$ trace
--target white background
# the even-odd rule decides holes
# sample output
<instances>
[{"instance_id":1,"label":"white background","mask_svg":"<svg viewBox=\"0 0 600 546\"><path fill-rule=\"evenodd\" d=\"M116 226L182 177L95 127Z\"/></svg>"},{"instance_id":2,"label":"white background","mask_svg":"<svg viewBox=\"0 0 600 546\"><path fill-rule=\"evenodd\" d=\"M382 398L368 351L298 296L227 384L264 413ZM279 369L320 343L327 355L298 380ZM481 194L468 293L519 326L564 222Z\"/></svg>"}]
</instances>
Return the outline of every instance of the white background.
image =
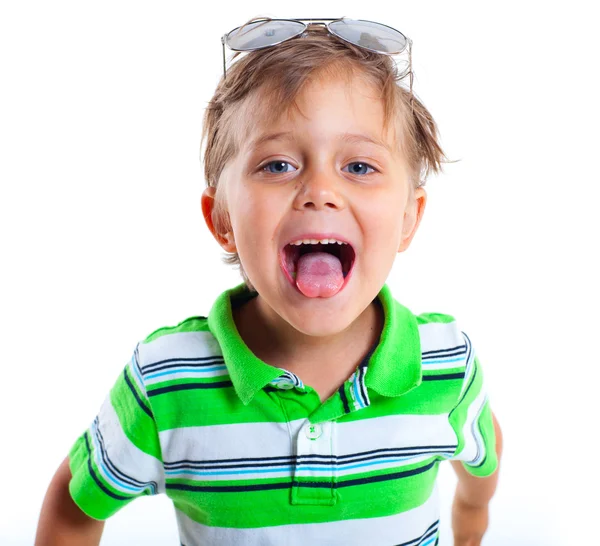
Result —
<instances>
[{"instance_id":1,"label":"white background","mask_svg":"<svg viewBox=\"0 0 600 546\"><path fill-rule=\"evenodd\" d=\"M32 544L42 499L52 475L78 435L87 427L138 341L160 326L171 325L193 315L206 315L219 292L240 282L239 272L221 263L222 251L203 224L199 202L204 183L199 154L202 113L222 72L220 35L254 17L351 17L375 20L399 29L414 40L415 91L437 120L446 153L461 162L446 166L444 175L428 179L429 200L424 221L409 251L398 257L388 281L394 296L415 312L436 311L454 314L473 341L483 363L494 409L504 429L505 449L499 490L491 505L491 522L484 546L593 544L598 507L598 417L595 382L598 378L598 309L599 109L597 20L585 2L380 2L348 1L285 3L271 1L214 3L106 1L2 2L0 9L0 210L1 246L0 318L2 373L0 397L2 489L0 496L0 544ZM107 522L103 545L178 544L173 511L166 497L138 499ZM448 464L440 474L444 514L442 546L451 545L449 512L455 479Z\"/></svg>"}]
</instances>

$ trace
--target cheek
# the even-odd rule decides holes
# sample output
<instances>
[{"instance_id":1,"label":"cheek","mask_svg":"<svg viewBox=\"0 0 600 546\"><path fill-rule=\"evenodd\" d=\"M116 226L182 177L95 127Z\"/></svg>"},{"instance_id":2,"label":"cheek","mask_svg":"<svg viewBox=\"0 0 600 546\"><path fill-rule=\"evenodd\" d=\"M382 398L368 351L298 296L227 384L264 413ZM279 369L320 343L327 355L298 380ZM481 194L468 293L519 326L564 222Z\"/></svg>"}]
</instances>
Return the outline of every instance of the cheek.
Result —
<instances>
[{"instance_id":1,"label":"cheek","mask_svg":"<svg viewBox=\"0 0 600 546\"><path fill-rule=\"evenodd\" d=\"M248 191L246 187L240 185L239 191L235 197L235 204L232 208L232 225L239 245L245 249L245 253L251 260L258 256L256 251L270 244L277 235L277 228L281 215L281 204L268 192Z\"/></svg>"},{"instance_id":2,"label":"cheek","mask_svg":"<svg viewBox=\"0 0 600 546\"><path fill-rule=\"evenodd\" d=\"M368 218L369 227L369 231L380 237L384 235L389 239L395 237L401 230L406 200L406 196L401 194L389 194L373 202L365 202L363 208L364 218Z\"/></svg>"}]
</instances>

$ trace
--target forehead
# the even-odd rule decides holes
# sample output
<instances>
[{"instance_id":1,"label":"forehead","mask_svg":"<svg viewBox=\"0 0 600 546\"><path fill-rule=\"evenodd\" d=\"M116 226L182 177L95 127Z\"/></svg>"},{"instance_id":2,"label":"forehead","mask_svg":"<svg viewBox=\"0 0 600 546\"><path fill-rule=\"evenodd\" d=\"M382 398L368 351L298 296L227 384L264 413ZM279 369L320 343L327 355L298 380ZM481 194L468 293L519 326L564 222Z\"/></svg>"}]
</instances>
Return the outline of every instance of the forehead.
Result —
<instances>
[{"instance_id":1,"label":"forehead","mask_svg":"<svg viewBox=\"0 0 600 546\"><path fill-rule=\"evenodd\" d=\"M310 134L311 141L320 144L334 140L344 144L368 144L394 155L396 148L397 125L392 119L386 128L384 104L378 89L361 78L331 77L323 76L307 81L293 98L282 97L277 88L262 87L249 96L240 110L238 119L241 126L236 132L240 139L239 146L242 151L250 152L270 142L282 142L296 140L303 134Z\"/></svg>"}]
</instances>

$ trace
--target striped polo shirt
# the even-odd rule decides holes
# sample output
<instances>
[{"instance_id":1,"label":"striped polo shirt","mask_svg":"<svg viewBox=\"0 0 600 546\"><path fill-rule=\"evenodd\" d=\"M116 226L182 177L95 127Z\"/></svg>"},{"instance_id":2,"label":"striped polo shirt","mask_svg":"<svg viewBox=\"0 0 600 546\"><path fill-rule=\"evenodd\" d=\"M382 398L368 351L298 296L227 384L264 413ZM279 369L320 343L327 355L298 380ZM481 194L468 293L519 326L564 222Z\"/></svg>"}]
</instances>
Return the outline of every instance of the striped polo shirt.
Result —
<instances>
[{"instance_id":1,"label":"striped polo shirt","mask_svg":"<svg viewBox=\"0 0 600 546\"><path fill-rule=\"evenodd\" d=\"M192 317L173 327L160 328L138 344L89 428L78 438L70 452L71 496L84 512L95 519L106 519L137 496L166 493L174 503L182 545L302 545L313 544L434 546L439 540L439 512L436 478L440 461L458 459L473 476L489 476L497 467L494 430L481 367L470 340L449 314L414 314L394 299L385 284L374 301L382 306L385 319L380 339L353 373L330 398L321 403L317 392L290 371L268 365L254 355L240 337L232 317L232 308L255 296L242 283L218 296L207 317Z\"/></svg>"}]
</instances>

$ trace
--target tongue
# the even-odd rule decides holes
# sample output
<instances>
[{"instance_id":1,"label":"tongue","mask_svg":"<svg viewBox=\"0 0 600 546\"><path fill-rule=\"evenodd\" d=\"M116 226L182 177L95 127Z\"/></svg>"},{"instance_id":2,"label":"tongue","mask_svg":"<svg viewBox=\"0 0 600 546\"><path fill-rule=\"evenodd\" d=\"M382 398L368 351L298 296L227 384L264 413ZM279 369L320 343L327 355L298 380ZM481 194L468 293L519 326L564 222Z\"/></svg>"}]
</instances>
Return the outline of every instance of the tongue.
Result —
<instances>
[{"instance_id":1,"label":"tongue","mask_svg":"<svg viewBox=\"0 0 600 546\"><path fill-rule=\"evenodd\" d=\"M330 297L336 294L342 286L344 281L341 262L336 256L326 252L311 252L301 256L298 260L297 265L296 284L299 290L307 297Z\"/></svg>"}]
</instances>

